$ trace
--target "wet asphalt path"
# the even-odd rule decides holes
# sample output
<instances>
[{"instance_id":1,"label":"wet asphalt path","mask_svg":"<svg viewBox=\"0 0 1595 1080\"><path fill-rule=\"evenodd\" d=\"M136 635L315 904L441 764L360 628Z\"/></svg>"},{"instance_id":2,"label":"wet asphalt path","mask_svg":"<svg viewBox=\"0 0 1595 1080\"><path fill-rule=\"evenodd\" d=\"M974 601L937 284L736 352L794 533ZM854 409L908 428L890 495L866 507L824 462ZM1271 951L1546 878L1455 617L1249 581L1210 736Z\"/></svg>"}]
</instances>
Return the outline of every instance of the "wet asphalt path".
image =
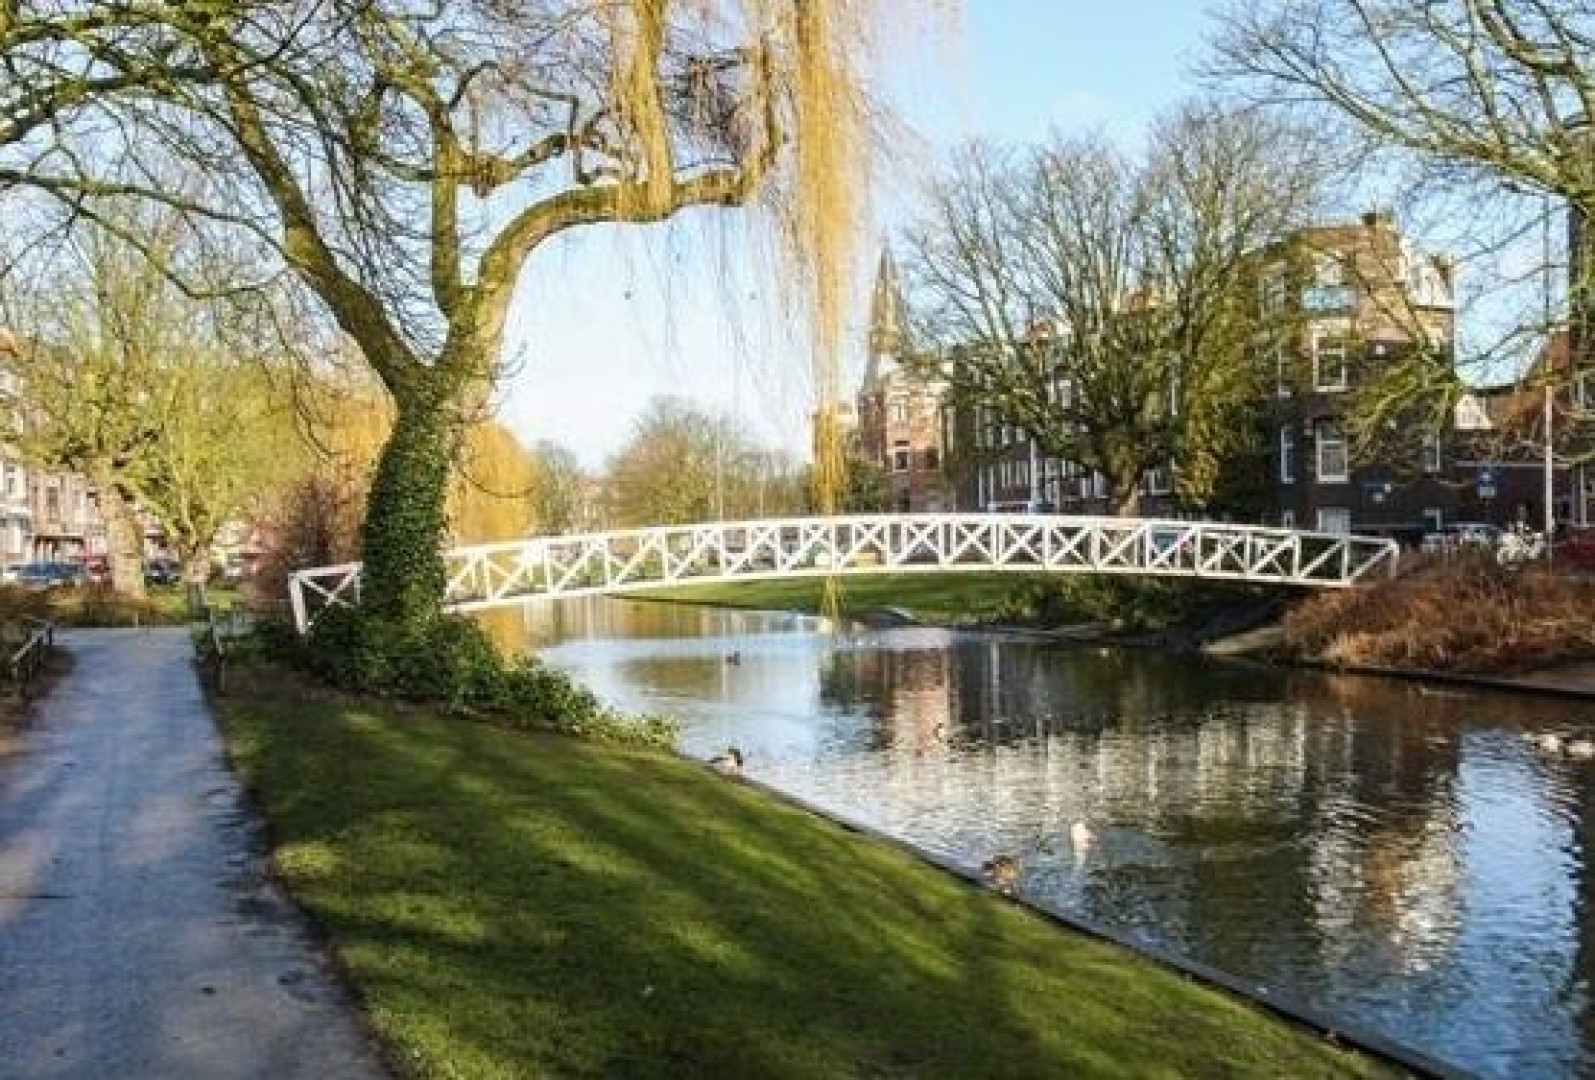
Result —
<instances>
[{"instance_id":1,"label":"wet asphalt path","mask_svg":"<svg viewBox=\"0 0 1595 1080\"><path fill-rule=\"evenodd\" d=\"M384 1076L346 994L332 977L297 915L265 876L260 830L227 766L191 663L186 630L73 631L60 636L74 668L37 705L14 753L0 758L0 1078L356 1078Z\"/></svg>"}]
</instances>

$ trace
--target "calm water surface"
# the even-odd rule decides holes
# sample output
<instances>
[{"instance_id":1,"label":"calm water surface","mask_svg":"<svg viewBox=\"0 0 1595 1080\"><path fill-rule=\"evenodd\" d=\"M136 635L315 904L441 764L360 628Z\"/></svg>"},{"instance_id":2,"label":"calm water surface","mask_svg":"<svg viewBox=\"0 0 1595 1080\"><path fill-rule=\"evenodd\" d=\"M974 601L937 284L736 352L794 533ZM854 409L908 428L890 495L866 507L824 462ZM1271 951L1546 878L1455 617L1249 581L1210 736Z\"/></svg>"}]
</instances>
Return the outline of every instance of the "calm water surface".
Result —
<instances>
[{"instance_id":1,"label":"calm water surface","mask_svg":"<svg viewBox=\"0 0 1595 1080\"><path fill-rule=\"evenodd\" d=\"M831 635L812 619L597 599L542 606L491 623L506 645L537 650L617 704L681 716L685 750L705 756L735 744L757 778L973 867L997 852L1020 856L1022 891L1260 983L1490 1077L1595 1076L1595 792L1595 766L1539 755L1524 734L1595 730L1595 711L1584 705L1497 694L1433 693L1403 683L1272 670L1202 659L1065 647L1013 637L914 629Z\"/></svg>"}]
</instances>

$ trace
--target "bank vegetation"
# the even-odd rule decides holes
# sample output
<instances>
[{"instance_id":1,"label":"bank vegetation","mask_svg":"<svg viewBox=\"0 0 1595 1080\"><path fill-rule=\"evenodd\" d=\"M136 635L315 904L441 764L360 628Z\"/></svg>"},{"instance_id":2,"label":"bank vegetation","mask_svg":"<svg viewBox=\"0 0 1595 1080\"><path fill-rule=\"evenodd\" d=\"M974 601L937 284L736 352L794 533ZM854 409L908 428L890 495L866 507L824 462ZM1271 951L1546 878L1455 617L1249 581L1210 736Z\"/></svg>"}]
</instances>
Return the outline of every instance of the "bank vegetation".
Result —
<instances>
[{"instance_id":1,"label":"bank vegetation","mask_svg":"<svg viewBox=\"0 0 1595 1080\"><path fill-rule=\"evenodd\" d=\"M1284 650L1291 659L1343 666L1371 666L1482 674L1514 674L1579 660L1595 660L1595 579L1560 572L1544 565L1502 566L1487 552L1464 552L1443 556L1406 558L1400 578L1359 589L1323 592L1294 605L1283 621Z\"/></svg>"}]
</instances>

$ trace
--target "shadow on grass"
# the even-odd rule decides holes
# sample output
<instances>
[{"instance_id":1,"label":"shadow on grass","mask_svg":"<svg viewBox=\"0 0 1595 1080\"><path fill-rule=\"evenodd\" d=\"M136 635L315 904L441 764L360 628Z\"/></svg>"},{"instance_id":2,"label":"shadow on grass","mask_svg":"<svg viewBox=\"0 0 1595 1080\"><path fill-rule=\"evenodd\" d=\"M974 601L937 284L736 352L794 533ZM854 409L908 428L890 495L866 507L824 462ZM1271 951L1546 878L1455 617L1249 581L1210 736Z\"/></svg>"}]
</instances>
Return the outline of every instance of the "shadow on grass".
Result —
<instances>
[{"instance_id":1,"label":"shadow on grass","mask_svg":"<svg viewBox=\"0 0 1595 1080\"><path fill-rule=\"evenodd\" d=\"M980 1076L1318 1076L1362 1074L1372 1065L1114 948L1076 937L893 850L664 755L526 736L421 716L389 717L336 704L275 705L234 700L221 708L235 759L271 820L285 883L329 933L380 1031L425 1075Z\"/></svg>"}]
</instances>

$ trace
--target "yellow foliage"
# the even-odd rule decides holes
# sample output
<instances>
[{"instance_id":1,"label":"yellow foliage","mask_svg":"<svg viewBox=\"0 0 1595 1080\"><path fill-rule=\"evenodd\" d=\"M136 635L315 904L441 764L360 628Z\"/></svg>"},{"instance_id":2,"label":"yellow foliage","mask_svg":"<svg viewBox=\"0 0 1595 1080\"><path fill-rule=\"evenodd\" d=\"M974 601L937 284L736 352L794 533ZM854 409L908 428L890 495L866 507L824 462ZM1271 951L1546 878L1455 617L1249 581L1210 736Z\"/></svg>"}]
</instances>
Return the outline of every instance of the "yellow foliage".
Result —
<instances>
[{"instance_id":1,"label":"yellow foliage","mask_svg":"<svg viewBox=\"0 0 1595 1080\"><path fill-rule=\"evenodd\" d=\"M536 532L531 493L536 476L535 458L505 426L490 417L470 425L456 462L448 503L451 538L465 544L512 539ZM328 479L350 494L353 505L363 505L375 463L391 427L394 412L386 396L374 390L340 391L324 386L313 392L305 412L306 472Z\"/></svg>"}]
</instances>

